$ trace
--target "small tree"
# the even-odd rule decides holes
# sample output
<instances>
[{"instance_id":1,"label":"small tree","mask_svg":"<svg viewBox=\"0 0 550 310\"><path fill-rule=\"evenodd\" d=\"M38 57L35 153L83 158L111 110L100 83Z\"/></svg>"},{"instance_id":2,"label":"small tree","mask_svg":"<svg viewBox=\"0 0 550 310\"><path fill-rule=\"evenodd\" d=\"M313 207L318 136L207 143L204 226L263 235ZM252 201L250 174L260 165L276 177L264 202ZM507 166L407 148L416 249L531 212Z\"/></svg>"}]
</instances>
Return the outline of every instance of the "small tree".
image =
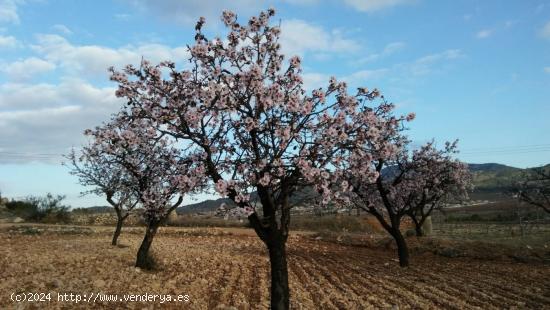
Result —
<instances>
[{"instance_id":1,"label":"small tree","mask_svg":"<svg viewBox=\"0 0 550 310\"><path fill-rule=\"evenodd\" d=\"M127 173L126 169L121 165L111 156L107 156L92 149L91 145L83 147L78 157L74 149L65 157L70 161L66 164L71 169L70 174L77 176L81 185L95 187L92 189L81 194L88 194L105 195L108 203L114 208L117 218L116 226L112 240L112 245L117 245L118 239L121 232L124 220L129 216L138 203L138 199L135 192L131 190L130 181L130 177Z\"/></svg>"},{"instance_id":2,"label":"small tree","mask_svg":"<svg viewBox=\"0 0 550 310\"><path fill-rule=\"evenodd\" d=\"M471 187L471 176L468 170L467 165L452 157L453 154L457 153L457 140L453 143L447 142L443 150L439 150L434 147L433 142L429 143L414 151L412 157L406 159L405 163L397 166L399 173L404 175L403 178L411 180L406 192L401 194L409 196L405 201L408 205L405 205L406 213L411 219L415 226L415 231L417 236L423 236L423 225L434 209L440 209L444 207L446 203L453 201L460 201L468 198L467 192Z\"/></svg>"},{"instance_id":3,"label":"small tree","mask_svg":"<svg viewBox=\"0 0 550 310\"><path fill-rule=\"evenodd\" d=\"M537 207L550 214L550 167L548 166L531 169L522 175L519 181L515 182L513 190L515 196L519 198L520 200Z\"/></svg>"},{"instance_id":4,"label":"small tree","mask_svg":"<svg viewBox=\"0 0 550 310\"><path fill-rule=\"evenodd\" d=\"M414 119L414 113L404 117L395 117L391 112L395 106L386 103L372 113L379 116L380 122L376 128L379 138L367 139L368 143L356 146L363 152L357 157L352 157L347 159L350 168L345 175L344 186L351 186L352 190L346 198L350 197L356 207L362 209L375 216L382 226L395 240L398 252L399 262L402 267L409 266L409 254L406 241L401 232L400 226L403 218L408 215L415 225L417 235L422 235L422 225L431 212L442 203L443 199L452 195L456 197L464 197L469 186L470 178L466 166L460 162L451 158L456 149L456 143L446 143L445 150L437 150L431 142L410 154L408 147L410 143L407 138L403 135L404 123ZM361 171L362 167L368 162L372 162L374 173L370 175Z\"/></svg>"},{"instance_id":5,"label":"small tree","mask_svg":"<svg viewBox=\"0 0 550 310\"><path fill-rule=\"evenodd\" d=\"M408 194L411 187L415 186L414 180L406 177L408 154L406 147L410 141L401 133L405 129L404 123L414 119L414 114L398 117L393 115L394 105L385 101L377 107L367 109L368 116L377 122L365 131L365 139L355 145L355 150L344 159L347 169L338 183L347 194L341 197L343 204L353 203L357 207L375 216L382 226L394 239L397 246L400 266L405 267L409 265L409 254L406 242L400 230L402 219L406 214L411 198Z\"/></svg>"},{"instance_id":6,"label":"small tree","mask_svg":"<svg viewBox=\"0 0 550 310\"><path fill-rule=\"evenodd\" d=\"M30 196L25 199L25 201L32 206L32 210L29 219L40 222L68 222L69 220L69 206L60 203L65 199L65 195L59 195L55 196L49 192L46 196L40 197L34 196Z\"/></svg>"},{"instance_id":7,"label":"small tree","mask_svg":"<svg viewBox=\"0 0 550 310\"><path fill-rule=\"evenodd\" d=\"M145 235L137 254L136 267L148 269L153 268L149 253L150 248L159 227L165 220L172 210L176 209L182 202L184 193L188 193L201 183L204 172L202 166L195 165L198 161L193 157L185 157L174 147L173 142L166 136L154 130L148 122L140 119L131 120L123 111L108 123L84 133L94 138L89 148L90 157L103 156L109 161L117 164L125 170L123 174L129 176L125 181L125 187L135 194L144 209L143 217L147 226Z\"/></svg>"},{"instance_id":8,"label":"small tree","mask_svg":"<svg viewBox=\"0 0 550 310\"><path fill-rule=\"evenodd\" d=\"M396 116L393 112L395 106L383 99L383 103L375 107L366 109L367 116L376 121L364 131L364 138L355 143L354 150L344 158L347 169L334 187L341 187L343 192L342 197L335 197L339 203L344 205L351 204L373 215L396 242L400 266L405 267L409 265L409 253L406 241L400 228L404 216L412 216L419 231L425 219L440 202L443 196L453 190L461 190L467 185L465 168L461 163L451 160L450 155L455 151L456 143L447 143L444 151L438 151L429 143L411 154L409 140L404 134L406 123L412 121L416 116L412 113L406 116Z\"/></svg>"},{"instance_id":9,"label":"small tree","mask_svg":"<svg viewBox=\"0 0 550 310\"><path fill-rule=\"evenodd\" d=\"M269 20L275 12L271 9L252 18L245 24L238 23L235 13L226 11L221 18L229 30L226 40L206 38L202 31L205 20L201 17L196 27L195 44L189 48L191 69L182 71L176 70L174 63L168 61L155 66L143 60L140 68L129 66L122 72L113 70L111 79L119 83L117 95L126 98L133 118L151 120L158 130L184 142L184 147L202 154L197 160L205 166L206 173L219 193L233 200L265 245L269 254L271 271L271 309L289 309L289 293L286 249L292 205L290 199L297 191L312 186L321 194L323 204L327 204L332 199L330 181L342 173L343 157L354 149L355 143L364 143L365 132L376 119L376 115L366 112L365 104L378 96L378 92L362 88L354 95L348 95L346 84L332 78L327 89L317 89L308 95L303 88L300 57L291 57L287 64L278 44L280 27L270 25ZM248 201L253 190L258 194L258 210Z\"/></svg>"}]
</instances>

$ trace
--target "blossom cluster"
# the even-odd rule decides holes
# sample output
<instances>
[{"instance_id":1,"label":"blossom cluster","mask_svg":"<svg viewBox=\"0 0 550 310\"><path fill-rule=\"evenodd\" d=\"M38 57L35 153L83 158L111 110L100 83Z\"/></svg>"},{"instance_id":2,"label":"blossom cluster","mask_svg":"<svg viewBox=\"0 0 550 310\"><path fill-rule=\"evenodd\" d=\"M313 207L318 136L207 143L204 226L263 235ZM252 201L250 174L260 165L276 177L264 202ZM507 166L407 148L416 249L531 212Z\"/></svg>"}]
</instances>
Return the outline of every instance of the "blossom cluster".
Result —
<instances>
[{"instance_id":1,"label":"blossom cluster","mask_svg":"<svg viewBox=\"0 0 550 310\"><path fill-rule=\"evenodd\" d=\"M124 171L126 177L125 184L138 198L145 211L145 217L160 219L166 216L174 199L188 192L194 191L204 183L205 168L198 164L197 155L183 155L170 138L161 134L144 119L132 119L123 110L109 122L90 130L86 130L85 134L91 137L91 142L87 149L88 156L100 157L111 162Z\"/></svg>"}]
</instances>

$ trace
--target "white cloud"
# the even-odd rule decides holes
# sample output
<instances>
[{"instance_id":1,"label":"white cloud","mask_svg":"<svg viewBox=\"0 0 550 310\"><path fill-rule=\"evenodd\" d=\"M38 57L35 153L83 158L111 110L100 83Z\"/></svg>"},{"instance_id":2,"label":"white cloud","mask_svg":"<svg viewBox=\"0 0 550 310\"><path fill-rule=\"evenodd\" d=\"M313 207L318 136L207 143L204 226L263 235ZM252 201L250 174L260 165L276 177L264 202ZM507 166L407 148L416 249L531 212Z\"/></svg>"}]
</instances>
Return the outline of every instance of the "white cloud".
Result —
<instances>
[{"instance_id":1,"label":"white cloud","mask_svg":"<svg viewBox=\"0 0 550 310\"><path fill-rule=\"evenodd\" d=\"M493 34L493 30L491 29L484 29L476 33L476 37L480 39L482 39L487 38Z\"/></svg>"},{"instance_id":2,"label":"white cloud","mask_svg":"<svg viewBox=\"0 0 550 310\"><path fill-rule=\"evenodd\" d=\"M15 24L19 23L19 17L17 13L17 4L21 1L11 0L0 0L0 23L15 23Z\"/></svg>"},{"instance_id":3,"label":"white cloud","mask_svg":"<svg viewBox=\"0 0 550 310\"><path fill-rule=\"evenodd\" d=\"M393 42L389 44L384 48L384 53L387 54L391 54L395 52L404 48L405 47L405 43L403 42Z\"/></svg>"},{"instance_id":4,"label":"white cloud","mask_svg":"<svg viewBox=\"0 0 550 310\"><path fill-rule=\"evenodd\" d=\"M389 71L388 69L382 68L383 69L369 70L360 70L342 78L342 80L346 81L351 84L355 84L359 83L360 84L365 81L377 79L382 77L386 75Z\"/></svg>"},{"instance_id":5,"label":"white cloud","mask_svg":"<svg viewBox=\"0 0 550 310\"><path fill-rule=\"evenodd\" d=\"M178 0L124 0L138 10L147 14L151 13L164 20L187 24L194 24L200 16L204 16L207 20L207 26L211 25L218 22L222 11L228 9L239 13L241 18L247 19L250 14L257 14L258 10L269 8L267 7L277 1L259 0L234 0L230 1L208 0L188 0L184 1ZM418 0L339 0L356 10L364 12L372 12L387 9L399 5L415 3ZM284 2L294 5L300 6L322 4L322 0L282 0L279 2Z\"/></svg>"},{"instance_id":6,"label":"white cloud","mask_svg":"<svg viewBox=\"0 0 550 310\"><path fill-rule=\"evenodd\" d=\"M550 21L546 23L540 31L540 34L543 38L550 39Z\"/></svg>"},{"instance_id":7,"label":"white cloud","mask_svg":"<svg viewBox=\"0 0 550 310\"><path fill-rule=\"evenodd\" d=\"M111 66L121 68L128 64L139 64L142 57L149 60L154 63L166 60L171 60L176 62L183 62L188 59L188 52L186 47L176 47L174 48L159 44L146 44L138 46L129 46L117 48L113 48L96 45L74 45L59 35L47 34L49 35L38 35L38 44L31 46L35 51L49 61L56 63L70 74L79 73L77 74L100 75L107 76L107 69Z\"/></svg>"},{"instance_id":8,"label":"white cloud","mask_svg":"<svg viewBox=\"0 0 550 310\"><path fill-rule=\"evenodd\" d=\"M44 124L50 123L46 117L39 117L44 116L54 117L58 115L67 115L72 114L81 110L81 106L71 105L69 106L56 107L28 110L22 110L12 111L0 112L0 126L10 121L21 121L31 119L33 119L33 122L39 121L39 123Z\"/></svg>"},{"instance_id":9,"label":"white cloud","mask_svg":"<svg viewBox=\"0 0 550 310\"><path fill-rule=\"evenodd\" d=\"M356 62L360 64L363 63L372 62L388 56L404 48L407 45L403 42L393 42L388 44L384 47L384 49L379 53L372 53L362 58L357 61Z\"/></svg>"},{"instance_id":10,"label":"white cloud","mask_svg":"<svg viewBox=\"0 0 550 310\"><path fill-rule=\"evenodd\" d=\"M118 110L123 100L115 97L115 87L97 87L82 79L95 74L107 76L107 67L112 66L120 68L129 63L138 64L143 56L154 63L164 60L172 60L183 64L188 58L187 47L171 47L159 44L144 44L135 46L131 45L115 48L96 45L79 45L73 44L63 37L55 34L38 35L35 44L31 46L36 56L3 65L0 71L13 82L0 84L0 142L2 151L14 154L30 154L19 156L0 156L0 162L26 162L35 160L52 162L53 156L39 157L31 154L50 153L59 154L66 153L71 146L79 146L83 141L82 130L95 126L108 119L110 114ZM43 83L32 84L27 81L36 75L50 71L60 68L61 82L57 84ZM57 161L61 158L54 156Z\"/></svg>"},{"instance_id":11,"label":"white cloud","mask_svg":"<svg viewBox=\"0 0 550 310\"><path fill-rule=\"evenodd\" d=\"M488 28L482 29L475 34L475 36L479 39L484 39L489 37L493 35L498 31L508 31L513 28L516 24L518 24L519 20L506 20L506 21L498 25L491 28Z\"/></svg>"},{"instance_id":12,"label":"white cloud","mask_svg":"<svg viewBox=\"0 0 550 310\"><path fill-rule=\"evenodd\" d=\"M398 5L407 4L413 3L415 1L407 0L343 0L346 4L360 11L365 12L372 12L390 8Z\"/></svg>"},{"instance_id":13,"label":"white cloud","mask_svg":"<svg viewBox=\"0 0 550 310\"><path fill-rule=\"evenodd\" d=\"M65 35L71 35L73 32L66 26L62 24L57 24L51 27L56 31L61 33Z\"/></svg>"},{"instance_id":14,"label":"white cloud","mask_svg":"<svg viewBox=\"0 0 550 310\"><path fill-rule=\"evenodd\" d=\"M184 1L178 0L125 0L132 5L144 13L152 13L162 19L187 24L194 24L200 16L204 16L207 20L207 25L217 24L220 19L222 11L227 9L244 14L255 14L260 9L265 9L266 1L250 0L235 0L229 1L207 0L188 0ZM245 15L240 17L248 18L249 16Z\"/></svg>"},{"instance_id":15,"label":"white cloud","mask_svg":"<svg viewBox=\"0 0 550 310\"><path fill-rule=\"evenodd\" d=\"M302 76L304 83L304 88L309 91L320 88L326 87L330 78L330 76L325 74L319 73L304 73Z\"/></svg>"},{"instance_id":16,"label":"white cloud","mask_svg":"<svg viewBox=\"0 0 550 310\"><path fill-rule=\"evenodd\" d=\"M458 49L450 49L440 53L432 54L420 58L415 62L420 63L431 63L444 59L454 59L459 58L464 56L462 52Z\"/></svg>"},{"instance_id":17,"label":"white cloud","mask_svg":"<svg viewBox=\"0 0 550 310\"><path fill-rule=\"evenodd\" d=\"M508 20L504 22L504 28L510 28L516 25L520 21L516 20Z\"/></svg>"},{"instance_id":18,"label":"white cloud","mask_svg":"<svg viewBox=\"0 0 550 310\"><path fill-rule=\"evenodd\" d=\"M35 57L31 57L26 59L17 61L4 65L0 70L8 76L12 80L21 81L30 79L35 76L40 74L54 70L56 66L52 63Z\"/></svg>"},{"instance_id":19,"label":"white cloud","mask_svg":"<svg viewBox=\"0 0 550 310\"><path fill-rule=\"evenodd\" d=\"M125 21L129 20L131 16L130 14L123 13L119 13L114 15L114 18L120 21Z\"/></svg>"},{"instance_id":20,"label":"white cloud","mask_svg":"<svg viewBox=\"0 0 550 310\"><path fill-rule=\"evenodd\" d=\"M354 87L364 86L366 82L367 83L381 78L387 75L390 70L385 68L370 70L360 70L352 73L348 75L344 76L337 77L337 80L346 82L349 86ZM304 73L303 76L304 84L304 88L309 91L319 88L327 88L331 75L320 73Z\"/></svg>"},{"instance_id":21,"label":"white cloud","mask_svg":"<svg viewBox=\"0 0 550 310\"><path fill-rule=\"evenodd\" d=\"M115 88L110 87L98 88L81 80L65 80L59 84L26 84L12 83L0 85L0 133L0 143L3 152L34 154L66 154L70 147L79 145L85 140L82 133L84 129L93 127L108 119L109 115L120 108L122 101L114 95ZM23 162L35 159L44 161L59 160L61 157L51 157L23 156L19 158L12 156L0 156L0 162Z\"/></svg>"},{"instance_id":22,"label":"white cloud","mask_svg":"<svg viewBox=\"0 0 550 310\"><path fill-rule=\"evenodd\" d=\"M0 48L13 48L17 46L18 42L15 37L11 36L4 36L0 35Z\"/></svg>"},{"instance_id":23,"label":"white cloud","mask_svg":"<svg viewBox=\"0 0 550 310\"><path fill-rule=\"evenodd\" d=\"M405 66L408 71L414 75L425 75L433 72L436 65L440 68L445 65L445 62L455 60L464 57L464 55L461 50L457 49L450 49L439 53L431 54L417 59L411 64Z\"/></svg>"},{"instance_id":24,"label":"white cloud","mask_svg":"<svg viewBox=\"0 0 550 310\"><path fill-rule=\"evenodd\" d=\"M294 5L311 5L319 3L319 0L285 0L283 1Z\"/></svg>"},{"instance_id":25,"label":"white cloud","mask_svg":"<svg viewBox=\"0 0 550 310\"><path fill-rule=\"evenodd\" d=\"M206 17L206 26L220 25L220 16L222 11L228 9L237 12L239 20L244 23L250 15L256 15L259 10L267 8L270 1L264 0L237 0L224 2L213 0L192 0L188 1L172 0L125 0L134 7L148 14L152 14L167 20L188 24L194 24L200 16ZM302 20L291 19L282 21L281 45L285 54L296 54L303 55L306 51L319 52L339 52L354 51L358 50L358 44L352 40L347 38L338 30L326 30L319 26L310 24ZM283 0L291 4L302 5L316 4L319 0Z\"/></svg>"},{"instance_id":26,"label":"white cloud","mask_svg":"<svg viewBox=\"0 0 550 310\"><path fill-rule=\"evenodd\" d=\"M550 75L550 66L545 67L543 68L544 72L549 73Z\"/></svg>"},{"instance_id":27,"label":"white cloud","mask_svg":"<svg viewBox=\"0 0 550 310\"><path fill-rule=\"evenodd\" d=\"M329 32L319 26L310 24L302 20L293 19L284 21L281 26L281 36L280 40L284 55L304 55L307 51L318 52L353 52L359 50L359 44L350 39L344 38L341 32L336 30Z\"/></svg>"}]
</instances>

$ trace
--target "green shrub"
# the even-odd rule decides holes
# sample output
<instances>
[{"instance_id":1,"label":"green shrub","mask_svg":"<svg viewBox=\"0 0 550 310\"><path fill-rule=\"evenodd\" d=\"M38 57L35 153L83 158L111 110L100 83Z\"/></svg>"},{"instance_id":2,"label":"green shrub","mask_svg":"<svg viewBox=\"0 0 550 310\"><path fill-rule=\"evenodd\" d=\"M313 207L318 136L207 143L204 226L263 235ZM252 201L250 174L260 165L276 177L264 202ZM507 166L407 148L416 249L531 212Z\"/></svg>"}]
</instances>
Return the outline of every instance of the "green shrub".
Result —
<instances>
[{"instance_id":1,"label":"green shrub","mask_svg":"<svg viewBox=\"0 0 550 310\"><path fill-rule=\"evenodd\" d=\"M13 200L6 203L6 208L15 216L20 217L27 220L33 217L34 217L37 212L37 205L31 203L27 201L17 201Z\"/></svg>"},{"instance_id":2,"label":"green shrub","mask_svg":"<svg viewBox=\"0 0 550 310\"><path fill-rule=\"evenodd\" d=\"M60 195L54 196L49 193L46 196L42 197L31 196L22 201L11 201L6 204L7 209L16 216L24 218L25 220L38 222L53 223L67 223L70 219L69 207L61 204L61 201L65 199L65 196Z\"/></svg>"},{"instance_id":3,"label":"green shrub","mask_svg":"<svg viewBox=\"0 0 550 310\"><path fill-rule=\"evenodd\" d=\"M28 235L40 235L41 233L42 232L38 229L34 227L25 227L21 232L21 234Z\"/></svg>"}]
</instances>

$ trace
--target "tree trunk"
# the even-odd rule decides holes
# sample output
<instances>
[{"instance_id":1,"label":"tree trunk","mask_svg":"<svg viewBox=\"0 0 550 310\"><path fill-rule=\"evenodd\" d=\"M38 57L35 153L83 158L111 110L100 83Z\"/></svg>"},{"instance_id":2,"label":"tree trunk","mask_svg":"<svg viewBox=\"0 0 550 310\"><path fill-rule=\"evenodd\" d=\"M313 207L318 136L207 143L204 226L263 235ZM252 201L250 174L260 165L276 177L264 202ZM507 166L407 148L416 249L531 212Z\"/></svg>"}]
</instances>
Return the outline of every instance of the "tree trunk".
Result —
<instances>
[{"instance_id":1,"label":"tree trunk","mask_svg":"<svg viewBox=\"0 0 550 310\"><path fill-rule=\"evenodd\" d=\"M407 245L405 240L403 236L399 230L395 230L397 231L392 232L392 236L393 236L396 242L397 246L399 261L400 266L403 267L408 267L409 265L409 254Z\"/></svg>"},{"instance_id":2,"label":"tree trunk","mask_svg":"<svg viewBox=\"0 0 550 310\"><path fill-rule=\"evenodd\" d=\"M416 224L415 222L415 228L416 236L419 237L423 236L424 235L423 232L422 228L420 224Z\"/></svg>"},{"instance_id":3,"label":"tree trunk","mask_svg":"<svg viewBox=\"0 0 550 310\"><path fill-rule=\"evenodd\" d=\"M415 227L415 235L418 237L424 236L423 229L422 230L423 221L419 221L414 214L409 214L409 217L412 221Z\"/></svg>"},{"instance_id":4,"label":"tree trunk","mask_svg":"<svg viewBox=\"0 0 550 310\"><path fill-rule=\"evenodd\" d=\"M112 245L115 246L116 246L118 242L118 238L121 232L122 227L124 219L120 214L117 214L117 222L115 231L113 235L112 241Z\"/></svg>"},{"instance_id":5,"label":"tree trunk","mask_svg":"<svg viewBox=\"0 0 550 310\"><path fill-rule=\"evenodd\" d=\"M136 267L148 270L154 268L153 263L149 255L149 251L154 237L158 229L159 225L159 221L151 221L148 225L145 235L137 254Z\"/></svg>"},{"instance_id":6,"label":"tree trunk","mask_svg":"<svg viewBox=\"0 0 550 310\"><path fill-rule=\"evenodd\" d=\"M421 237L425 235L424 234L422 231L422 226L418 225L414 225L414 230L416 231L416 235L417 237Z\"/></svg>"},{"instance_id":7,"label":"tree trunk","mask_svg":"<svg viewBox=\"0 0 550 310\"><path fill-rule=\"evenodd\" d=\"M276 241L268 245L271 269L271 287L270 296L271 304L270 308L273 310L285 310L289 309L289 295L288 274L286 257L285 242L281 240L280 241Z\"/></svg>"}]
</instances>

